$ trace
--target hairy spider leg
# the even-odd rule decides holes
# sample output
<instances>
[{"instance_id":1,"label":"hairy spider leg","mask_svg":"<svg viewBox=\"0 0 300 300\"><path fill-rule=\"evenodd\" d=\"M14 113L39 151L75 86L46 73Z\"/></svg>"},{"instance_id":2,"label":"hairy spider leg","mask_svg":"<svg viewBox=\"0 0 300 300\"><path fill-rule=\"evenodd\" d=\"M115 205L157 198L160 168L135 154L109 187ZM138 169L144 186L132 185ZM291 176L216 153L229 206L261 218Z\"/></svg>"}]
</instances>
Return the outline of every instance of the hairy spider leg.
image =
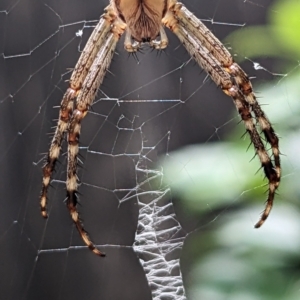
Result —
<instances>
[{"instance_id":1,"label":"hairy spider leg","mask_svg":"<svg viewBox=\"0 0 300 300\"><path fill-rule=\"evenodd\" d=\"M275 196L276 190L279 186L281 169L280 167L279 146L278 138L268 119L260 107L252 90L252 87L248 77L245 73L233 60L231 55L218 39L206 28L203 23L199 20L180 3L171 0L172 4L170 10L164 18L163 23L172 31L176 34L189 53L196 61L210 76L213 80L228 96L232 97L235 105L245 125L247 131L254 146L255 151L259 158L265 174L269 182L268 196L265 208L259 220L254 227L259 228L267 218L271 210ZM256 118L266 138L267 142L271 145L274 158L275 168L257 130L250 111L253 111Z\"/></svg>"},{"instance_id":2,"label":"hairy spider leg","mask_svg":"<svg viewBox=\"0 0 300 300\"><path fill-rule=\"evenodd\" d=\"M176 1L172 0L169 8L179 22L181 26L185 28L190 35L199 40L206 49L219 61L221 66L232 76L233 76L240 89L244 95L245 99L249 104L264 135L267 142L271 145L274 162L277 174L277 180L276 185L279 185L281 174L279 144L279 140L270 122L260 106L253 91L252 85L247 75L237 63L235 63L230 53L226 48L212 33L205 25L182 4Z\"/></svg>"},{"instance_id":3,"label":"hairy spider leg","mask_svg":"<svg viewBox=\"0 0 300 300\"><path fill-rule=\"evenodd\" d=\"M61 102L58 122L43 169L43 174L42 189L40 197L40 204L42 216L47 219L47 213L46 209L47 203L47 193L53 172L60 153L64 135L67 130L68 125L73 109L74 100L75 100L81 88L89 70L103 42L111 28L111 23L115 20L115 16L112 13L112 7L107 7L104 14L95 28L84 49L74 69L69 82L69 87L65 93Z\"/></svg>"}]
</instances>

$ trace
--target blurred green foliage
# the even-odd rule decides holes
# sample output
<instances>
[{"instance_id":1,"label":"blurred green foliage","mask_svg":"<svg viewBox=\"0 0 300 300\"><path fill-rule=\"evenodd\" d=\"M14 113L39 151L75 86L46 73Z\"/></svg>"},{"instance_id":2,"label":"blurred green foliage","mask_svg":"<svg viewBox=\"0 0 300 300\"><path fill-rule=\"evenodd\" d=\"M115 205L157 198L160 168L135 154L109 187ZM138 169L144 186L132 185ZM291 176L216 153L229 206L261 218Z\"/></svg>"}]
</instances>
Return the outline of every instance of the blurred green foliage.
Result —
<instances>
[{"instance_id":1,"label":"blurred green foliage","mask_svg":"<svg viewBox=\"0 0 300 300\"><path fill-rule=\"evenodd\" d=\"M179 205L187 214L199 219L198 228L185 243L182 264L186 263L193 267L185 279L188 290L188 299L214 300L225 299L236 300L276 299L293 300L300 299L300 208L299 204L300 192L299 184L300 156L300 126L299 122L300 108L300 0L278 0L269 9L268 24L264 26L246 27L231 34L225 41L232 45L233 51L251 60L260 57L275 57L286 63L280 66L285 74L281 76L274 74L274 81L266 85L257 87L261 104L272 122L280 138L280 144L283 174L281 185L270 216L261 229L255 230L252 225L256 223L263 208L267 187L257 158L252 159L255 153L251 145L246 153L249 142L248 137L240 138L244 130L241 123L225 140L215 143L189 146L173 152L162 162L164 170L164 184L172 187L174 198L179 199ZM254 65L258 73L267 71L258 65ZM236 113L232 122L238 122L239 118ZM194 260L188 261L191 256Z\"/></svg>"},{"instance_id":2,"label":"blurred green foliage","mask_svg":"<svg viewBox=\"0 0 300 300\"><path fill-rule=\"evenodd\" d=\"M286 68L288 68L298 60L299 62L300 44L300 0L279 0L269 9L268 18L269 21L267 25L261 26L248 26L232 33L226 38L225 43L229 43L233 50L233 51L243 56L237 57L240 61L245 57L251 58L260 57L274 57L286 59Z\"/></svg>"}]
</instances>

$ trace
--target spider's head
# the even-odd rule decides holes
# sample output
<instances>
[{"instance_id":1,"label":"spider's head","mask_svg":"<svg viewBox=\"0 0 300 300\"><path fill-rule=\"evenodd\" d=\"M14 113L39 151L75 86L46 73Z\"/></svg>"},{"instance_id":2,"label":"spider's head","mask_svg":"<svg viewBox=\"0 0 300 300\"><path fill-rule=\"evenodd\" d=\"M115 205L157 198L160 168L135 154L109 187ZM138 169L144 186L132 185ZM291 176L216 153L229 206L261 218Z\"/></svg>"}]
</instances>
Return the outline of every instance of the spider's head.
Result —
<instances>
[{"instance_id":1,"label":"spider's head","mask_svg":"<svg viewBox=\"0 0 300 300\"><path fill-rule=\"evenodd\" d=\"M161 25L161 21L166 12L167 8L167 1L163 0L146 0L142 1L132 0L112 0L117 12L120 19L127 24L129 30L133 39L139 42L145 43L146 42L150 42L156 39L159 34Z\"/></svg>"}]
</instances>

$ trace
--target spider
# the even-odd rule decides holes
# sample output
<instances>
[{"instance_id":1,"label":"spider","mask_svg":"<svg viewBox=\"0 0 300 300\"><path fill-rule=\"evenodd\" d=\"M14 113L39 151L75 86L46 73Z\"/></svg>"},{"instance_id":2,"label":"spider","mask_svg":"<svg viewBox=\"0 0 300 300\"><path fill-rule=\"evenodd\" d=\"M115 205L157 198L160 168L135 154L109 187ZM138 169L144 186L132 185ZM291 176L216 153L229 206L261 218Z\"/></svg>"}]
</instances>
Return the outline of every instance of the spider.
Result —
<instances>
[{"instance_id":1,"label":"spider","mask_svg":"<svg viewBox=\"0 0 300 300\"><path fill-rule=\"evenodd\" d=\"M89 39L74 69L69 82L69 87L65 93L61 102L58 122L43 170L43 179L40 203L42 216L46 219L47 192L56 163L58 159L65 133L67 134L68 148L68 157L66 187L67 193L66 204L72 219L83 241L96 255L105 256L105 254L97 249L84 228L77 209L78 197L78 180L76 174L79 148L78 147L82 120L86 115L92 104L112 59L116 45L121 36L125 33L125 50L131 53L136 53L147 42L153 49L162 50L168 46L168 40L164 28L166 27L177 36L190 55L209 75L216 85L222 89L224 93L231 97L243 122L268 181L268 195L265 208L254 228L259 228L267 218L272 208L276 190L279 186L281 173L279 145L278 138L270 122L256 99L249 78L239 65L235 63L230 53L225 47L199 19L195 16L181 3L176 0L110 0L110 1ZM271 147L272 156L266 150L261 134ZM257 127L262 131L258 132Z\"/></svg>"}]
</instances>

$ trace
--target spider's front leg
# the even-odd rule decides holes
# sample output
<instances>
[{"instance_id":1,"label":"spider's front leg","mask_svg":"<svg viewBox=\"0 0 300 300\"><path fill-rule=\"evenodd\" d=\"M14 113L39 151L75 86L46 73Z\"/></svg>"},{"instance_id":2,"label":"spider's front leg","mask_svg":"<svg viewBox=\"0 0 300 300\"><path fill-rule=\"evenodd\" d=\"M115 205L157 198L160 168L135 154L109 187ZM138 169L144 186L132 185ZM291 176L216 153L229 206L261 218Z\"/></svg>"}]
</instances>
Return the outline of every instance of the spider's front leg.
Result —
<instances>
[{"instance_id":1,"label":"spider's front leg","mask_svg":"<svg viewBox=\"0 0 300 300\"><path fill-rule=\"evenodd\" d=\"M61 103L58 125L52 140L46 163L43 169L43 185L40 200L41 210L43 217L47 217L46 207L47 201L47 192L53 171L60 152L61 146L65 132L68 132L68 162L66 186L67 190L67 196L66 203L72 218L85 244L96 254L103 257L105 254L97 250L84 229L77 210L78 197L77 194L77 178L76 173L77 169L78 147L81 124L82 119L84 118L93 102L99 87L110 64L116 46L127 25L120 21L117 16L113 8L110 4L106 9L99 22L95 28L85 47L73 72L70 81L70 86L66 92Z\"/></svg>"},{"instance_id":2,"label":"spider's front leg","mask_svg":"<svg viewBox=\"0 0 300 300\"><path fill-rule=\"evenodd\" d=\"M188 33L200 42L220 64L224 69L227 72L233 77L243 94L245 99L249 104L262 131L267 142L271 145L274 162L277 174L277 188L279 184L281 175L280 157L279 146L279 140L269 120L259 104L253 91L252 85L247 75L244 71L234 60L231 54L219 40L206 26L181 3L175 0L171 0L170 9L180 24L182 26L186 29Z\"/></svg>"},{"instance_id":3,"label":"spider's front leg","mask_svg":"<svg viewBox=\"0 0 300 300\"><path fill-rule=\"evenodd\" d=\"M72 219L76 226L85 244L96 254L103 257L105 254L99 251L91 241L87 233L84 228L77 209L78 198L77 194L78 190L77 174L77 169L79 146L79 140L82 120L86 115L93 102L100 85L111 62L117 42L118 42L126 27L125 23L115 22L111 30L107 35L104 43L101 47L89 71L76 100L74 110L71 117L68 128L68 158L67 179L66 183L67 195L66 203L71 215Z\"/></svg>"},{"instance_id":4,"label":"spider's front leg","mask_svg":"<svg viewBox=\"0 0 300 300\"><path fill-rule=\"evenodd\" d=\"M280 180L281 173L279 143L278 138L270 122L257 101L255 95L252 90L252 86L248 77L241 67L236 64L228 50L224 46L201 21L194 16L183 4L175 0L169 0L168 10L162 22L166 26L175 33L190 54L195 60L210 76L215 83L222 88L223 92L232 98L250 137L256 153L260 159L261 165L268 180L268 196L265 208L259 220L255 225L255 228L259 228L269 216ZM256 128L253 115L261 129L266 140L271 146L273 157L272 159L265 147L261 137Z\"/></svg>"},{"instance_id":5,"label":"spider's front leg","mask_svg":"<svg viewBox=\"0 0 300 300\"><path fill-rule=\"evenodd\" d=\"M40 204L42 216L47 219L47 213L46 209L47 203L47 193L51 180L52 175L61 150L61 146L63 141L64 135L67 129L73 109L73 103L77 96L81 88L89 70L102 44L103 44L108 33L111 29L111 24L115 21L116 16L111 6L108 6L105 10L104 14L95 28L84 49L74 69L69 82L69 87L65 93L61 102L57 127L53 136L45 164L43 167L43 176L42 189L40 197Z\"/></svg>"}]
</instances>

